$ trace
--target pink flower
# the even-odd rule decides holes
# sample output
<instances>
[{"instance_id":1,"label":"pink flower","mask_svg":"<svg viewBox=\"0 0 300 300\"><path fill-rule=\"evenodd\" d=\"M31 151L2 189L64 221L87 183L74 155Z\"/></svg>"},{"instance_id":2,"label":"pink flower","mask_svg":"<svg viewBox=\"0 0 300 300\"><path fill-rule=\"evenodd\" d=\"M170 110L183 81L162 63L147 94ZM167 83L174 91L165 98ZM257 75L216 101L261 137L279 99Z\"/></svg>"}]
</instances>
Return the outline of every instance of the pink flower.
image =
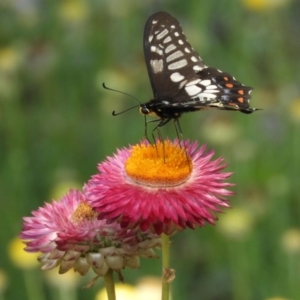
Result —
<instances>
[{"instance_id":1,"label":"pink flower","mask_svg":"<svg viewBox=\"0 0 300 300\"><path fill-rule=\"evenodd\" d=\"M216 217L212 212L221 212L220 207L230 207L225 197L234 194L225 188L234 184L222 182L233 174L226 172L221 172L226 166L221 158L212 161L213 151L205 152L206 146L202 146L199 150L197 142L183 141L181 146L175 141L166 140L152 145L145 141L137 145L117 151L113 157L109 157L98 166L99 173L92 177L84 189L87 201L99 214L99 218L119 222L123 228L133 228L138 227L143 231L148 229L157 234L165 233L170 234L176 230L181 230L187 227L192 228L203 226L207 223L214 224Z\"/></svg>"},{"instance_id":2,"label":"pink flower","mask_svg":"<svg viewBox=\"0 0 300 300\"><path fill-rule=\"evenodd\" d=\"M106 224L106 220L98 220L98 215L85 200L84 195L79 191L72 190L58 202L47 203L36 211L31 212L33 216L24 218L23 229L20 236L26 245L25 250L29 252L40 252L44 253L38 258L42 265L42 269L47 270L60 265L59 273L64 273L73 268L82 275L86 274L90 267L100 276L105 275L109 268L119 272L123 267L137 268L140 266L139 261L139 257L157 257L152 247L160 246L160 241L159 237L149 232L143 233L139 231L127 230L121 229L119 224L115 223Z\"/></svg>"}]
</instances>

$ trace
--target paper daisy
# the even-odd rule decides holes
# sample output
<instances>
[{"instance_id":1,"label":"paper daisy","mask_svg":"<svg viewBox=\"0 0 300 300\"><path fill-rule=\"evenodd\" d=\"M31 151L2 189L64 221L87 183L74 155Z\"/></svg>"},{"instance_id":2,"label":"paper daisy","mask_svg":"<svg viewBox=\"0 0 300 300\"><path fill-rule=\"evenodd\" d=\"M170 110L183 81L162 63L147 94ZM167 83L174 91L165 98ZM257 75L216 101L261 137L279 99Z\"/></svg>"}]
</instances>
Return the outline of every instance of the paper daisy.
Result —
<instances>
[{"instance_id":1,"label":"paper daisy","mask_svg":"<svg viewBox=\"0 0 300 300\"><path fill-rule=\"evenodd\" d=\"M36 211L32 211L32 216L24 218L23 228L20 237L26 245L25 250L29 252L40 252L44 253L39 257L43 270L47 270L59 266L59 273L64 273L73 268L82 275L86 274L91 267L97 275L104 276L109 269L114 270L118 272L125 267L136 268L140 267L139 257L157 257L152 247L160 246L161 242L159 237L149 232L144 232L121 229L119 224L115 223L106 224L106 220L98 220L98 215L85 200L84 195L79 191L71 191L59 201L45 204Z\"/></svg>"},{"instance_id":2,"label":"paper daisy","mask_svg":"<svg viewBox=\"0 0 300 300\"><path fill-rule=\"evenodd\" d=\"M225 197L233 194L226 188L233 185L224 181L233 173L221 172L226 166L221 158L212 161L214 151L205 151L207 146L198 147L197 142L182 141L180 146L178 142L168 140L152 145L145 141L131 147L118 150L114 156L99 164L98 168L99 173L92 177L84 189L87 201L99 214L99 218L111 221L118 221L123 228L139 228L143 231L149 229L153 232L159 234L163 233L170 234L175 231L199 226L203 226L207 223L214 224L216 217L213 212L221 212L220 207L230 207Z\"/></svg>"}]
</instances>

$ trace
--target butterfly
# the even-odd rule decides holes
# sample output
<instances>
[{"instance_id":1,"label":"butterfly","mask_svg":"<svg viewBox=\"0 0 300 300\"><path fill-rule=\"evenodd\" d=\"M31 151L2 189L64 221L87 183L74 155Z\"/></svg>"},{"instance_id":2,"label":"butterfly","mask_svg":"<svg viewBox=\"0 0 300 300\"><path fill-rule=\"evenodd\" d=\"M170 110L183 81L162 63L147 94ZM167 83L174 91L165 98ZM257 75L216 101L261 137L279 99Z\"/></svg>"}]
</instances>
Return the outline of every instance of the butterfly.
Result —
<instances>
[{"instance_id":1,"label":"butterfly","mask_svg":"<svg viewBox=\"0 0 300 300\"><path fill-rule=\"evenodd\" d=\"M158 117L158 124L154 130L158 129L172 120L176 121L180 132L179 119L183 113L212 109L239 111L243 113L249 114L259 109L249 107L250 94L253 88L244 85L238 81L230 74L208 66L206 66L198 54L191 46L187 40L178 21L168 13L164 12L158 12L149 17L145 25L144 34L144 54L149 77L154 95L153 99L139 106L140 113L146 116L150 115Z\"/></svg>"}]
</instances>

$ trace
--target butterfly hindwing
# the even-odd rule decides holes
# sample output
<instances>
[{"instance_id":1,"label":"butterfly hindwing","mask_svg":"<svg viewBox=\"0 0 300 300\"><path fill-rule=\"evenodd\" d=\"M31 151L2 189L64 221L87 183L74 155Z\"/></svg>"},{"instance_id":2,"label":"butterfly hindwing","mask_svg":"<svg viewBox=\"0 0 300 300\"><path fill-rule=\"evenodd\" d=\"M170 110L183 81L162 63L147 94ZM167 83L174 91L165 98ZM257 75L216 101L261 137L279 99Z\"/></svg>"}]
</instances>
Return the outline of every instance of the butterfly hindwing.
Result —
<instances>
[{"instance_id":1,"label":"butterfly hindwing","mask_svg":"<svg viewBox=\"0 0 300 300\"><path fill-rule=\"evenodd\" d=\"M199 101L201 102L201 99L208 99L206 104L208 108L215 108L229 110L238 110L245 113L251 113L252 109L249 106L250 95L252 88L245 86L238 81L231 75L214 68L208 67L197 73L201 80L198 85L204 90L198 94ZM206 85L205 87L202 85ZM213 95L211 94L213 91Z\"/></svg>"}]
</instances>

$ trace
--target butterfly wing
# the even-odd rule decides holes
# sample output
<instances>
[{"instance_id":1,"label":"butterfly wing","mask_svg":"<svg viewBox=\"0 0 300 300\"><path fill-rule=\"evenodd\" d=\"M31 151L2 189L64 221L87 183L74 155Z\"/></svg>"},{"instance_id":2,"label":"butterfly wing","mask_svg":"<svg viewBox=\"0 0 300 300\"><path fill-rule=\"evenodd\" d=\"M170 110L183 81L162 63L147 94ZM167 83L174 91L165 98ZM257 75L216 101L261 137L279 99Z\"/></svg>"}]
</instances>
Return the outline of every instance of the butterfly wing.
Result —
<instances>
[{"instance_id":1,"label":"butterfly wing","mask_svg":"<svg viewBox=\"0 0 300 300\"><path fill-rule=\"evenodd\" d=\"M206 66L198 54L191 46L187 40L178 21L166 12L158 12L150 17L145 25L144 36L144 52L148 73L154 96L157 101L165 100L162 105L166 105L168 109L172 106L176 106L177 110L181 105L186 112L189 106L191 111L212 108L234 110L239 110L246 113L250 113L256 109L249 108L250 93L252 88L245 86L239 82L232 76L217 69Z\"/></svg>"},{"instance_id":2,"label":"butterfly wing","mask_svg":"<svg viewBox=\"0 0 300 300\"><path fill-rule=\"evenodd\" d=\"M158 12L150 17L145 25L144 36L144 52L149 78L153 89L154 97L175 96L178 94L178 90L180 83L183 87L182 80L197 78L196 72L202 70L205 66L197 53L191 47L182 31L182 29L178 21L166 12Z\"/></svg>"}]
</instances>

